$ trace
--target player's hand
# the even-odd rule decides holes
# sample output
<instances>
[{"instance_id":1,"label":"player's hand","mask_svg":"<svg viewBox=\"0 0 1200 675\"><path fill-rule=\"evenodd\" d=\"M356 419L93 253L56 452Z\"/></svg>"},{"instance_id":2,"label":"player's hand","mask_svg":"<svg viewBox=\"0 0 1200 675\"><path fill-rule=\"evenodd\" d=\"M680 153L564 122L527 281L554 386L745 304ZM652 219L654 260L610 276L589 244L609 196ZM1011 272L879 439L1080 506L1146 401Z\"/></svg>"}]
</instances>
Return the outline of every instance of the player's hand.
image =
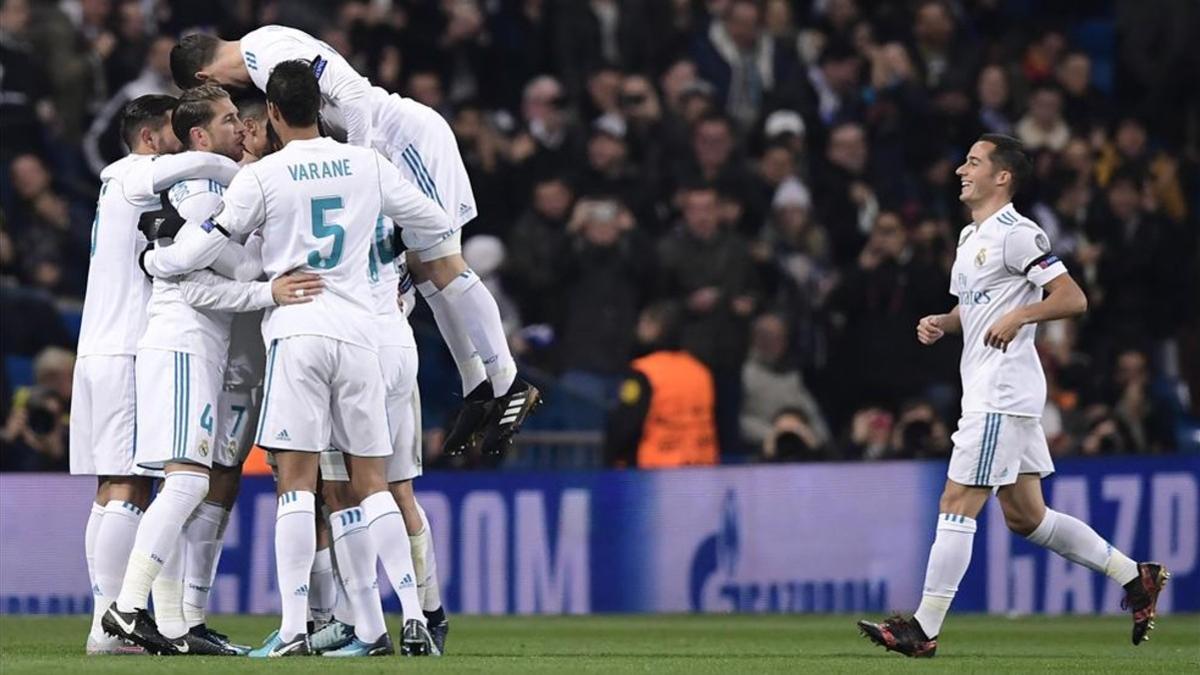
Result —
<instances>
[{"instance_id":1,"label":"player's hand","mask_svg":"<svg viewBox=\"0 0 1200 675\"><path fill-rule=\"evenodd\" d=\"M1019 311L1011 311L1000 318L989 328L984 337L984 345L999 349L1003 352L1006 352L1008 344L1015 338L1019 330L1026 324Z\"/></svg>"},{"instance_id":2,"label":"player's hand","mask_svg":"<svg viewBox=\"0 0 1200 675\"><path fill-rule=\"evenodd\" d=\"M273 298L278 306L301 304L312 302L314 296L323 292L324 283L320 276L308 273L296 272L279 276L271 282Z\"/></svg>"},{"instance_id":3,"label":"player's hand","mask_svg":"<svg viewBox=\"0 0 1200 675\"><path fill-rule=\"evenodd\" d=\"M920 319L917 326L917 336L920 343L924 345L931 345L938 341L945 335L945 331L941 324L942 319L942 315L929 315Z\"/></svg>"}]
</instances>

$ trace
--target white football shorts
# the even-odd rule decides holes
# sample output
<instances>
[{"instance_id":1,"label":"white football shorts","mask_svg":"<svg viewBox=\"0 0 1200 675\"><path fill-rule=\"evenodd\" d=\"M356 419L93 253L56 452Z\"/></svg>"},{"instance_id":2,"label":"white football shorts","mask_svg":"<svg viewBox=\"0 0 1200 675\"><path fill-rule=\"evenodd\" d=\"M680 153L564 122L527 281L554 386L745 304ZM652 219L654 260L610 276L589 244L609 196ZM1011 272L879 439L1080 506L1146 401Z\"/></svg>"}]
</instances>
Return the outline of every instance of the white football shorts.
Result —
<instances>
[{"instance_id":1,"label":"white football shorts","mask_svg":"<svg viewBox=\"0 0 1200 675\"><path fill-rule=\"evenodd\" d=\"M947 476L961 485L998 487L1015 483L1019 474L1036 473L1043 478L1053 473L1055 469L1039 418L993 413L974 412L963 414L959 421L958 428L952 436L953 448Z\"/></svg>"},{"instance_id":2,"label":"white football shorts","mask_svg":"<svg viewBox=\"0 0 1200 675\"><path fill-rule=\"evenodd\" d=\"M257 426L261 389L251 390L221 390L218 399L218 416L214 462L224 467L232 468L241 467L253 446L254 432Z\"/></svg>"},{"instance_id":3,"label":"white football shorts","mask_svg":"<svg viewBox=\"0 0 1200 675\"><path fill-rule=\"evenodd\" d=\"M461 252L461 227L477 216L477 207L466 169L460 154L457 140L448 123L435 111L425 106L402 104L398 96L393 96L396 102L397 114L407 115L406 125L418 124L423 132L402 147L386 138L374 145L400 169L403 177L440 205L450 217L453 225L450 230L426 230L409 227L402 227L402 239L407 249L415 252L420 260L426 262ZM382 132L386 134L386 121Z\"/></svg>"},{"instance_id":4,"label":"white football shorts","mask_svg":"<svg viewBox=\"0 0 1200 675\"><path fill-rule=\"evenodd\" d=\"M137 393L137 446L135 460L138 467L145 470L160 470L168 464L179 462L211 467L216 449L214 441L224 364L219 364L189 353L149 348L138 350L136 365Z\"/></svg>"},{"instance_id":5,"label":"white football shorts","mask_svg":"<svg viewBox=\"0 0 1200 675\"><path fill-rule=\"evenodd\" d=\"M391 454L386 418L385 387L377 354L369 349L333 338L313 335L298 335L274 340L268 352L263 399L256 435L256 444L271 450L320 452L331 446L357 456L380 457Z\"/></svg>"},{"instance_id":6,"label":"white football shorts","mask_svg":"<svg viewBox=\"0 0 1200 675\"><path fill-rule=\"evenodd\" d=\"M389 483L414 479L422 474L422 453L419 392L416 384L418 357L416 347L394 346L382 346L380 350L380 360L387 387L386 403L387 418L393 451L387 462L387 479ZM349 480L343 455L339 450L331 449L321 454L321 476L324 480L342 482Z\"/></svg>"},{"instance_id":7,"label":"white football shorts","mask_svg":"<svg viewBox=\"0 0 1200 675\"><path fill-rule=\"evenodd\" d=\"M136 372L134 355L88 355L77 358L73 378L73 389L70 412L70 472L75 475L128 476L134 474L134 454L136 438Z\"/></svg>"}]
</instances>

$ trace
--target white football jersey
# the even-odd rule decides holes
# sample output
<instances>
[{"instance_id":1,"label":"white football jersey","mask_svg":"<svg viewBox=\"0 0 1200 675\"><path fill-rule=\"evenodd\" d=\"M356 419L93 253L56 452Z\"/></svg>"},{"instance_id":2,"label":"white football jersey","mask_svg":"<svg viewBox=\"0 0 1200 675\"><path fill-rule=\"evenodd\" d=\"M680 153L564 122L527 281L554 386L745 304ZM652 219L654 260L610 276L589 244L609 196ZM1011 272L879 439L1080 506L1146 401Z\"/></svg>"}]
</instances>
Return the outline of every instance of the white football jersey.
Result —
<instances>
[{"instance_id":1,"label":"white football jersey","mask_svg":"<svg viewBox=\"0 0 1200 675\"><path fill-rule=\"evenodd\" d=\"M987 412L1040 418L1046 399L1045 376L1035 348L1036 325L1023 326L1004 352L983 343L987 330L1004 315L1017 308L1038 302L1043 298L1043 285L1067 271L1064 264L1052 253L1048 237L1035 223L1018 213L1010 202L981 223L968 225L960 234L955 261L952 271L950 292L957 297L964 342L960 366L963 387L962 412Z\"/></svg>"},{"instance_id":2,"label":"white football jersey","mask_svg":"<svg viewBox=\"0 0 1200 675\"><path fill-rule=\"evenodd\" d=\"M227 189L223 206L206 226L210 230L222 228L234 235L259 229L263 239L262 258L267 277L273 279L294 269L322 276L325 288L311 303L269 308L264 318L263 335L265 342L296 335L321 335L376 350L378 344L377 303L370 281L371 250L380 214L397 222L448 226L448 215L400 176L399 170L374 150L340 143L328 138L290 141L283 149L243 168Z\"/></svg>"},{"instance_id":3,"label":"white football jersey","mask_svg":"<svg viewBox=\"0 0 1200 675\"><path fill-rule=\"evenodd\" d=\"M160 208L160 200L153 194L152 155L131 154L105 167L101 174L102 183L91 233L91 254L78 347L78 355L134 355L147 320L146 306L152 286L136 262L147 241L137 227L142 213Z\"/></svg>"},{"instance_id":4,"label":"white football jersey","mask_svg":"<svg viewBox=\"0 0 1200 675\"><path fill-rule=\"evenodd\" d=\"M232 316L231 312L193 307L185 293L178 277L155 279L148 309L149 318L145 333L139 343L140 348L152 348L189 353L223 365L227 359ZM184 219L202 219L213 213L221 203L225 186L212 179L191 179L178 182L168 190L168 200ZM180 236L187 237L189 232L181 230Z\"/></svg>"},{"instance_id":5,"label":"white football jersey","mask_svg":"<svg viewBox=\"0 0 1200 675\"><path fill-rule=\"evenodd\" d=\"M415 339L405 313L400 307L399 296L410 289L413 281L407 274L403 253L397 253L393 244L393 226L391 221L381 216L376 221L375 237L372 243L368 267L368 279L373 295L376 314L380 323L378 345L383 346L415 346Z\"/></svg>"},{"instance_id":6,"label":"white football jersey","mask_svg":"<svg viewBox=\"0 0 1200 675\"><path fill-rule=\"evenodd\" d=\"M390 96L387 91L373 85L328 44L300 30L276 25L268 25L247 33L239 42L244 61L255 86L265 93L270 72L281 62L291 60L303 60L312 63L322 94L321 118L335 137L355 145L370 147L374 140L374 117Z\"/></svg>"}]
</instances>

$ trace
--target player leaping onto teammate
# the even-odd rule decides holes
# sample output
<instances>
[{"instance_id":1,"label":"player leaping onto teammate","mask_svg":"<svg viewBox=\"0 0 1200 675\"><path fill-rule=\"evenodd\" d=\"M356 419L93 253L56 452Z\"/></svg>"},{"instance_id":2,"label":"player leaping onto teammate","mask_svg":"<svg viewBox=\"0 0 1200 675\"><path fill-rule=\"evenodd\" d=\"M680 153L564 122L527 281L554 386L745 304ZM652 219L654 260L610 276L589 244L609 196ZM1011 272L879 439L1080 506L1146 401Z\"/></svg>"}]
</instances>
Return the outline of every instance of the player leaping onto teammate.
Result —
<instances>
[{"instance_id":1,"label":"player leaping onto teammate","mask_svg":"<svg viewBox=\"0 0 1200 675\"><path fill-rule=\"evenodd\" d=\"M960 332L965 336L960 368L963 387L962 410L938 516L936 535L928 560L922 600L913 618L896 616L879 623L860 621L858 626L872 642L911 657L933 657L943 621L970 562L977 516L993 492L997 494L1008 528L1032 542L1115 580L1126 589L1124 604L1133 614L1132 643L1140 645L1154 625L1157 598L1169 574L1159 563L1132 561L1080 520L1045 506L1040 481L1055 471L1040 419L1046 398L1046 382L1034 344L1037 323L1077 316L1086 311L1087 298L1052 251L1046 233L1012 207L1012 198L1032 170L1018 140L999 134L985 134L971 147L965 162L955 171L961 179L960 200L970 209L973 222L960 233L950 290L959 302L949 313L921 318L916 330L919 342L930 346L948 333Z\"/></svg>"},{"instance_id":2,"label":"player leaping onto teammate","mask_svg":"<svg viewBox=\"0 0 1200 675\"><path fill-rule=\"evenodd\" d=\"M402 233L410 269L460 370L465 402L446 438L445 450L453 455L475 446L489 453L503 452L539 401L539 390L518 378L494 298L461 256L461 228L477 215L475 201L453 131L435 110L372 85L330 46L296 29L269 25L246 34L240 41L229 42L201 34L187 36L171 52L171 68L176 83L183 88L208 83L265 90L268 77L278 62L295 59L309 61L321 87L323 125L335 136L354 145L375 148L399 168L403 177L442 207L449 217L449 224L423 227L407 222Z\"/></svg>"}]
</instances>

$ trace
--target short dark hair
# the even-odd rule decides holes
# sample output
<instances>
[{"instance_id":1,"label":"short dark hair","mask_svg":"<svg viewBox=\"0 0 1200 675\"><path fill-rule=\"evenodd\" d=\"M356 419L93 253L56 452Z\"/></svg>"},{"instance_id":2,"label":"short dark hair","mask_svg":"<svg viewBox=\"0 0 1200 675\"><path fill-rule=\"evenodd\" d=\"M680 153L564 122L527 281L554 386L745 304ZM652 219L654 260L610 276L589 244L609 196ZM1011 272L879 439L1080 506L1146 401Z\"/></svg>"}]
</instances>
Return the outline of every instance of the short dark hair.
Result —
<instances>
[{"instance_id":1,"label":"short dark hair","mask_svg":"<svg viewBox=\"0 0 1200 675\"><path fill-rule=\"evenodd\" d=\"M1032 173L1032 164L1026 153L1022 142L1016 138L1004 134L988 133L980 136L978 141L991 143L994 147L989 156L992 163L1000 169L1008 171L1012 177L1012 184L1011 195L1017 194L1027 181Z\"/></svg>"},{"instance_id":2,"label":"short dark hair","mask_svg":"<svg viewBox=\"0 0 1200 675\"><path fill-rule=\"evenodd\" d=\"M185 89L195 87L202 83L196 76L197 72L207 67L214 61L217 48L221 41L214 36L200 33L196 33L185 36L170 52L170 65L172 76L177 86Z\"/></svg>"},{"instance_id":3,"label":"short dark hair","mask_svg":"<svg viewBox=\"0 0 1200 675\"><path fill-rule=\"evenodd\" d=\"M318 82L309 62L302 60L292 60L279 63L270 74L266 89L267 100L278 108L282 117L289 125L300 127L316 124L321 103L321 96Z\"/></svg>"},{"instance_id":4,"label":"short dark hair","mask_svg":"<svg viewBox=\"0 0 1200 675\"><path fill-rule=\"evenodd\" d=\"M141 130L149 126L161 126L177 104L177 100L174 96L150 94L138 97L126 103L122 110L120 120L120 134L126 145L131 149L136 145L137 138Z\"/></svg>"},{"instance_id":5,"label":"short dark hair","mask_svg":"<svg viewBox=\"0 0 1200 675\"><path fill-rule=\"evenodd\" d=\"M215 114L212 103L221 99L229 98L229 94L221 87L214 85L201 85L184 91L180 97L172 121L172 127L176 136L185 147L191 148L190 135L190 130L195 127L203 127L211 122Z\"/></svg>"},{"instance_id":6,"label":"short dark hair","mask_svg":"<svg viewBox=\"0 0 1200 675\"><path fill-rule=\"evenodd\" d=\"M242 92L239 96L235 97L234 102L239 112L239 116L243 119L267 120L266 103L266 99L264 95L255 88L251 91Z\"/></svg>"}]
</instances>

